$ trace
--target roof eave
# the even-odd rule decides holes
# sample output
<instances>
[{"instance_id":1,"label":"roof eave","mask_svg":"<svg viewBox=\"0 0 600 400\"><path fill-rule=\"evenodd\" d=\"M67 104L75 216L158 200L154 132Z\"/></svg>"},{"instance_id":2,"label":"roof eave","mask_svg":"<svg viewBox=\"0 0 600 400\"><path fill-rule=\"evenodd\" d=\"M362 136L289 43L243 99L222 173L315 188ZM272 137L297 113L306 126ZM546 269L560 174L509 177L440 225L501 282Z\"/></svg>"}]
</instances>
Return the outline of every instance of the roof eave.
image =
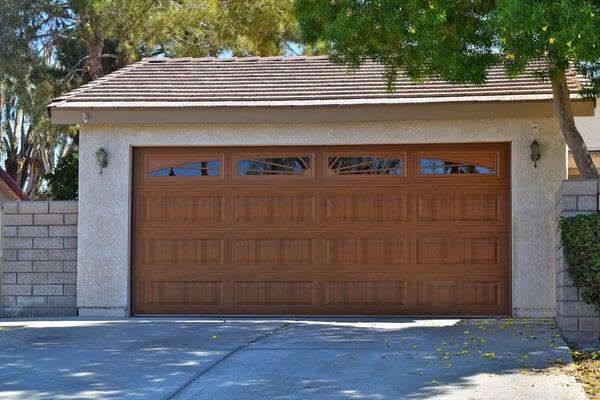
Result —
<instances>
[{"instance_id":1,"label":"roof eave","mask_svg":"<svg viewBox=\"0 0 600 400\"><path fill-rule=\"evenodd\" d=\"M48 108L53 124L72 124L83 123L81 116L85 112L89 124L163 124L186 123L290 123L313 122L349 122L372 121L416 120L469 119L494 118L535 118L556 116L551 101L548 99L531 101L467 101L401 104L316 104L226 105L186 107L176 103L169 107L165 106L102 105L70 106L68 102ZM573 99L572 104L574 116L590 116L594 114L594 102L581 99Z\"/></svg>"},{"instance_id":2,"label":"roof eave","mask_svg":"<svg viewBox=\"0 0 600 400\"><path fill-rule=\"evenodd\" d=\"M14 200L21 200L26 201L30 200L29 196L24 192L16 182L4 169L0 168L0 182L7 192L14 197Z\"/></svg>"}]
</instances>

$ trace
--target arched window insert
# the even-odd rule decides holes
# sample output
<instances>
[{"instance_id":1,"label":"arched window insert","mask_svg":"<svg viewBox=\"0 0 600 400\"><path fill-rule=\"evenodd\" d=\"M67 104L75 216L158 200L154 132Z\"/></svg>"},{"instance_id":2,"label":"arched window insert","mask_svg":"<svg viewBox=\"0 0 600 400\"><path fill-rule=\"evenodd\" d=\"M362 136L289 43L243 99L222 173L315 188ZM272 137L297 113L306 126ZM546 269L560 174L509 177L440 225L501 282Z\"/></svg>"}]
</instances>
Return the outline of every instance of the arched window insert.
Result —
<instances>
[{"instance_id":1,"label":"arched window insert","mask_svg":"<svg viewBox=\"0 0 600 400\"><path fill-rule=\"evenodd\" d=\"M328 168L336 175L404 175L404 170L403 159L398 157L391 158L375 156L330 156L328 159Z\"/></svg>"},{"instance_id":2,"label":"arched window insert","mask_svg":"<svg viewBox=\"0 0 600 400\"><path fill-rule=\"evenodd\" d=\"M221 160L207 160L205 161L200 161L170 166L152 171L150 172L150 176L157 177L172 177L176 176L185 177L212 176L221 176Z\"/></svg>"},{"instance_id":3,"label":"arched window insert","mask_svg":"<svg viewBox=\"0 0 600 400\"><path fill-rule=\"evenodd\" d=\"M452 160L436 158L420 158L419 163L420 169L420 173L426 175L455 174L478 174L485 175L496 174L496 170L488 166L480 165L467 161Z\"/></svg>"},{"instance_id":4,"label":"arched window insert","mask_svg":"<svg viewBox=\"0 0 600 400\"><path fill-rule=\"evenodd\" d=\"M239 159L237 162L237 176L283 175L309 175L311 167L311 157L258 157L254 158Z\"/></svg>"}]
</instances>

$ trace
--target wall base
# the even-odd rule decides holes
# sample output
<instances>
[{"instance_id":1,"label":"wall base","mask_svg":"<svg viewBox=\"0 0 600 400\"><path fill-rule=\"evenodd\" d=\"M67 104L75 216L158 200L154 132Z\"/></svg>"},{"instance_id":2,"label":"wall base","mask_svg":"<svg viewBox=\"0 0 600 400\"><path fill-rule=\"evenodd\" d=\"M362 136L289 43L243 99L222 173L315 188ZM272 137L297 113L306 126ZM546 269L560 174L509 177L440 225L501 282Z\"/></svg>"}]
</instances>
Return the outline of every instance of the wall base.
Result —
<instances>
[{"instance_id":1,"label":"wall base","mask_svg":"<svg viewBox=\"0 0 600 400\"><path fill-rule=\"evenodd\" d=\"M518 318L554 318L556 315L556 308L519 308L515 307L513 310L513 317Z\"/></svg>"},{"instance_id":2,"label":"wall base","mask_svg":"<svg viewBox=\"0 0 600 400\"><path fill-rule=\"evenodd\" d=\"M564 331L560 329L561 334L567 343L575 345L584 349L600 349L600 333L596 332L572 332Z\"/></svg>"},{"instance_id":3,"label":"wall base","mask_svg":"<svg viewBox=\"0 0 600 400\"><path fill-rule=\"evenodd\" d=\"M128 317L129 315L127 308L109 308L87 307L78 307L80 317Z\"/></svg>"}]
</instances>

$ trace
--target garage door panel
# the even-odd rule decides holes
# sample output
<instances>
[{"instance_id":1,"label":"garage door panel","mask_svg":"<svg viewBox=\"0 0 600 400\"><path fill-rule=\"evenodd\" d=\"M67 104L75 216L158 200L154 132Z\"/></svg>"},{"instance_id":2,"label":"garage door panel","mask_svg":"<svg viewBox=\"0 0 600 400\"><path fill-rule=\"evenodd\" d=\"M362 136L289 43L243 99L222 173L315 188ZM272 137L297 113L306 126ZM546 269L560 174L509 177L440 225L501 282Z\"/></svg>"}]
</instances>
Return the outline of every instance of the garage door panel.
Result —
<instances>
[{"instance_id":1,"label":"garage door panel","mask_svg":"<svg viewBox=\"0 0 600 400\"><path fill-rule=\"evenodd\" d=\"M261 195L251 194L244 196L236 197L234 200L235 213L234 220L239 223L259 223L282 224L313 224L317 223L317 199L315 195L285 193L287 194L265 194Z\"/></svg>"},{"instance_id":2,"label":"garage door panel","mask_svg":"<svg viewBox=\"0 0 600 400\"><path fill-rule=\"evenodd\" d=\"M172 266L185 265L222 265L224 262L224 243L222 239L197 238L152 238L144 241L143 259L143 263L147 265L163 265L168 264Z\"/></svg>"},{"instance_id":3,"label":"garage door panel","mask_svg":"<svg viewBox=\"0 0 600 400\"><path fill-rule=\"evenodd\" d=\"M409 239L400 237L382 238L327 238L324 240L325 248L325 263L330 264L356 265L360 266L375 265L391 265L406 264L409 259ZM385 234L377 233L373 236L385 236Z\"/></svg>"},{"instance_id":4,"label":"garage door panel","mask_svg":"<svg viewBox=\"0 0 600 400\"><path fill-rule=\"evenodd\" d=\"M302 306L316 306L315 282L311 281L288 281L238 281L234 282L234 306L252 306L256 307L281 306L291 307Z\"/></svg>"},{"instance_id":5,"label":"garage door panel","mask_svg":"<svg viewBox=\"0 0 600 400\"><path fill-rule=\"evenodd\" d=\"M463 265L476 264L498 264L500 261L501 247L501 239L497 237L421 237L417 239L417 264L459 264Z\"/></svg>"},{"instance_id":6,"label":"garage door panel","mask_svg":"<svg viewBox=\"0 0 600 400\"><path fill-rule=\"evenodd\" d=\"M403 281L380 282L382 281L334 281L334 282L324 282L324 306L329 307L361 307L365 306L378 307L387 307L391 306L400 307L405 306L407 302L407 283Z\"/></svg>"},{"instance_id":7,"label":"garage door panel","mask_svg":"<svg viewBox=\"0 0 600 400\"><path fill-rule=\"evenodd\" d=\"M483 306L500 308L502 299L501 292L503 286L501 281L464 282L453 280L431 280L418 282L418 305L426 307L446 307Z\"/></svg>"},{"instance_id":8,"label":"garage door panel","mask_svg":"<svg viewBox=\"0 0 600 400\"><path fill-rule=\"evenodd\" d=\"M506 205L505 193L496 193L488 191L458 191L450 190L442 192L441 191L420 193L417 196L417 221L430 221L434 222L443 221L448 221L469 222L473 221L494 222L506 222L507 216L503 211Z\"/></svg>"},{"instance_id":9,"label":"garage door panel","mask_svg":"<svg viewBox=\"0 0 600 400\"><path fill-rule=\"evenodd\" d=\"M133 242L132 247L132 294L134 314L381 314L465 315L506 314L510 306L510 246L509 145L503 144L478 145L441 145L256 148L165 149L143 148L134 150ZM418 161L426 155L429 165ZM221 161L209 165L209 158Z\"/></svg>"},{"instance_id":10,"label":"garage door panel","mask_svg":"<svg viewBox=\"0 0 600 400\"><path fill-rule=\"evenodd\" d=\"M316 240L308 238L292 238L258 237L256 238L241 238L233 239L232 249L233 259L233 264L242 265L261 265L268 264L284 266L290 264L305 264L310 265L315 264Z\"/></svg>"},{"instance_id":11,"label":"garage door panel","mask_svg":"<svg viewBox=\"0 0 600 400\"><path fill-rule=\"evenodd\" d=\"M374 195L362 194L349 194L329 194L324 196L324 214L325 222L332 223L393 222L404 221L406 218L406 206L407 204L406 195L402 194L378 194Z\"/></svg>"},{"instance_id":12,"label":"garage door panel","mask_svg":"<svg viewBox=\"0 0 600 400\"><path fill-rule=\"evenodd\" d=\"M283 280L276 276L260 276L253 280L241 281L236 280L189 282L151 282L144 285L146 292L143 299L138 301L140 313L148 313L169 307L169 313L179 314L200 311L211 314L230 314L240 310L252 314L334 313L343 315L350 314L467 314L485 311L492 314L500 313L507 307L504 303L506 286L502 280L489 279L481 282L458 282L450 277L440 277L424 282L411 275L401 277L376 276L367 281L336 281L330 276L314 276L315 280L310 280L311 276L293 277ZM234 288L228 293L228 287Z\"/></svg>"},{"instance_id":13,"label":"garage door panel","mask_svg":"<svg viewBox=\"0 0 600 400\"><path fill-rule=\"evenodd\" d=\"M164 191L140 191L137 196L136 203L136 220L141 225L149 225L160 226L178 224L188 224L190 225L204 223L217 224L223 223L225 219L225 200L224 196L207 193L164 193Z\"/></svg>"},{"instance_id":14,"label":"garage door panel","mask_svg":"<svg viewBox=\"0 0 600 400\"><path fill-rule=\"evenodd\" d=\"M143 304L149 306L163 305L178 306L218 306L222 304L223 288L223 283L218 281L156 281L154 282L145 282L141 288L143 292Z\"/></svg>"},{"instance_id":15,"label":"garage door panel","mask_svg":"<svg viewBox=\"0 0 600 400\"><path fill-rule=\"evenodd\" d=\"M155 271L169 271L179 267L183 267L188 265L197 266L207 265L212 267L226 263L227 249L227 242L222 234L198 231L159 231L147 230L137 232L134 250L137 255L140 268L146 267L150 269L157 267ZM161 266L169 269L160 268Z\"/></svg>"}]
</instances>

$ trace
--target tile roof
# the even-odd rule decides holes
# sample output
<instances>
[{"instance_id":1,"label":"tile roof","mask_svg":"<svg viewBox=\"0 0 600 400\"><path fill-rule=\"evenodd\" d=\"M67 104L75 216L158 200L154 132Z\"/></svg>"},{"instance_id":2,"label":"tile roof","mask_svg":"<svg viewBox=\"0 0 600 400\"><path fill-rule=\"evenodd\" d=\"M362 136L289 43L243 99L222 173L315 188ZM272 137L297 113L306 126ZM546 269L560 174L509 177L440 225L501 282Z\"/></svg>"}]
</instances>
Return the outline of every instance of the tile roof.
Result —
<instances>
[{"instance_id":1,"label":"tile roof","mask_svg":"<svg viewBox=\"0 0 600 400\"><path fill-rule=\"evenodd\" d=\"M55 100L49 107L66 109L113 108L132 108L282 106L365 104L423 104L430 103L512 101L548 101L553 97L550 83L541 83L529 73L510 80L500 67L489 69L487 82L483 85L458 85L439 80L415 83L405 76L399 76L394 91L388 91L383 66L374 62L367 62L355 71L333 63L326 57L302 57L191 58L183 59L147 58L81 87ZM569 72L567 81L575 99L581 86L575 73Z\"/></svg>"},{"instance_id":2,"label":"tile roof","mask_svg":"<svg viewBox=\"0 0 600 400\"><path fill-rule=\"evenodd\" d=\"M6 195L10 197L14 197L14 200L21 200L25 201L30 199L27 194L23 191L17 183L4 169L0 168L0 184L3 188Z\"/></svg>"}]
</instances>

